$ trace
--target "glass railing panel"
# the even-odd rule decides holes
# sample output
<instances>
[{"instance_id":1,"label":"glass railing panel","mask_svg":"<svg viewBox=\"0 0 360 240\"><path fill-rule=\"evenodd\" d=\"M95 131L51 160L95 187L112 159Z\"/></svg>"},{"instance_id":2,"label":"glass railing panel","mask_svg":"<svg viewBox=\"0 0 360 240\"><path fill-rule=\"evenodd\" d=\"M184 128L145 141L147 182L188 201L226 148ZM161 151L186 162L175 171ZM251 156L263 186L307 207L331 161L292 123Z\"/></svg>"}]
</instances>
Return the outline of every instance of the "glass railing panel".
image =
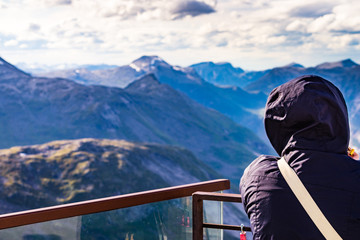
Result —
<instances>
[{"instance_id":1,"label":"glass railing panel","mask_svg":"<svg viewBox=\"0 0 360 240\"><path fill-rule=\"evenodd\" d=\"M13 240L17 239L22 240L88 240L98 240L102 239L111 240L119 239L130 240L144 239L169 240L175 239L184 240L188 240L192 239L192 197L185 197L172 200L159 202L121 209L76 217L57 220L23 226L2 230L0 230L0 240ZM221 211L219 202L205 202L204 215L207 221L221 223ZM222 238L218 231L206 230L206 239L217 240Z\"/></svg>"},{"instance_id":2,"label":"glass railing panel","mask_svg":"<svg viewBox=\"0 0 360 240\"><path fill-rule=\"evenodd\" d=\"M119 210L118 210L83 216L82 219L81 239L124 239L128 240L143 239L157 239L161 240L180 239L192 239L191 202L191 197L153 203Z\"/></svg>"},{"instance_id":3,"label":"glass railing panel","mask_svg":"<svg viewBox=\"0 0 360 240\"><path fill-rule=\"evenodd\" d=\"M203 201L204 222L207 223L223 224L223 204L222 202L214 201L205 201L207 200ZM223 230L219 229L204 228L203 231L204 235L204 239L209 240L222 240L223 238Z\"/></svg>"},{"instance_id":4,"label":"glass railing panel","mask_svg":"<svg viewBox=\"0 0 360 240\"><path fill-rule=\"evenodd\" d=\"M82 217L74 217L70 218L40 223L22 226L8 229L0 230L0 239L3 240L63 240L72 239L76 240L81 239L80 236L81 223Z\"/></svg>"},{"instance_id":5,"label":"glass railing panel","mask_svg":"<svg viewBox=\"0 0 360 240\"><path fill-rule=\"evenodd\" d=\"M172 200L159 202L121 209L76 217L57 220L0 230L0 239L5 240L93 240L116 240L120 239L129 240L140 240L144 239L155 240L188 240L192 239L192 197L185 197ZM209 222L216 223L222 223L222 211L220 202L206 201L204 205L204 219ZM207 240L222 240L222 230L204 229Z\"/></svg>"}]
</instances>

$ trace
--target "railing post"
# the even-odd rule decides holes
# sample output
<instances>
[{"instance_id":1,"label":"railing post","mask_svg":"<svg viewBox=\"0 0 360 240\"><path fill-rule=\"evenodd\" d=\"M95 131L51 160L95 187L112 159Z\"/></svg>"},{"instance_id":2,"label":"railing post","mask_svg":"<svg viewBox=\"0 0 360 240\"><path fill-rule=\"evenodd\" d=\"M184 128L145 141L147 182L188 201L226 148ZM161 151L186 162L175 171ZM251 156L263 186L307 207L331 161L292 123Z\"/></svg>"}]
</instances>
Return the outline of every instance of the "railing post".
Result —
<instances>
[{"instance_id":1,"label":"railing post","mask_svg":"<svg viewBox=\"0 0 360 240\"><path fill-rule=\"evenodd\" d=\"M193 193L192 199L192 203L193 221L193 230L192 228L193 234L193 240L203 240L203 200L198 195L194 194Z\"/></svg>"},{"instance_id":2,"label":"railing post","mask_svg":"<svg viewBox=\"0 0 360 240\"><path fill-rule=\"evenodd\" d=\"M246 231L251 232L251 227L244 227L235 225L219 224L210 223L204 222L203 207L203 201L205 200L209 201L232 202L242 203L242 199L240 194L219 193L209 192L205 192L200 191L192 193L193 209L193 240L203 240L204 235L203 230L204 228L221 229L233 230L242 231Z\"/></svg>"}]
</instances>

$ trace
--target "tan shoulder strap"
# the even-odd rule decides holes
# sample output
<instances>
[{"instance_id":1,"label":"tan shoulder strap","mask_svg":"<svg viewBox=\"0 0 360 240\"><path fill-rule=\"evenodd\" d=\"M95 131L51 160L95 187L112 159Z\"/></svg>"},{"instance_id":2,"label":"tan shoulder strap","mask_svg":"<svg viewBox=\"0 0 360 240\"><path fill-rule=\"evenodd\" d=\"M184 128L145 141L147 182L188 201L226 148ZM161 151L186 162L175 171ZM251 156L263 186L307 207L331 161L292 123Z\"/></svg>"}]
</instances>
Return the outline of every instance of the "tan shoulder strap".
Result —
<instances>
[{"instance_id":1,"label":"tan shoulder strap","mask_svg":"<svg viewBox=\"0 0 360 240\"><path fill-rule=\"evenodd\" d=\"M303 207L314 223L323 235L327 240L340 240L342 239L326 218L321 211L299 178L295 172L288 164L283 157L278 161L278 166L282 175L297 198Z\"/></svg>"}]
</instances>

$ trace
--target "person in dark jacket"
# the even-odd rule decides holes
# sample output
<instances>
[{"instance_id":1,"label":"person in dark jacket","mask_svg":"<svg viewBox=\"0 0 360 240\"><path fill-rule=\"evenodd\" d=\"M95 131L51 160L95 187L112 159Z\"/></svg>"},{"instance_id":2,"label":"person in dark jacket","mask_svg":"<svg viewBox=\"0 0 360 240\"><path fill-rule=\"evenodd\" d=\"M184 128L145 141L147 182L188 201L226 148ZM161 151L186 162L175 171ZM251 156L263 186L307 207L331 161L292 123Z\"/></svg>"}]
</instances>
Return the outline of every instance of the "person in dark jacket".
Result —
<instances>
[{"instance_id":1,"label":"person in dark jacket","mask_svg":"<svg viewBox=\"0 0 360 240\"><path fill-rule=\"evenodd\" d=\"M343 239L360 239L360 163L347 155L347 151L349 143L349 130L348 115L345 101L340 91L330 82L320 77L309 75L294 79L274 89L270 94L267 101L264 121L267 135L276 152L287 161L299 177L320 209L333 227ZM246 168L240 182L240 190L243 200L244 207L250 219L254 240L263 239L286 240L313 240L325 239L305 211L283 178L276 164L280 157L262 155L255 160Z\"/></svg>"}]
</instances>

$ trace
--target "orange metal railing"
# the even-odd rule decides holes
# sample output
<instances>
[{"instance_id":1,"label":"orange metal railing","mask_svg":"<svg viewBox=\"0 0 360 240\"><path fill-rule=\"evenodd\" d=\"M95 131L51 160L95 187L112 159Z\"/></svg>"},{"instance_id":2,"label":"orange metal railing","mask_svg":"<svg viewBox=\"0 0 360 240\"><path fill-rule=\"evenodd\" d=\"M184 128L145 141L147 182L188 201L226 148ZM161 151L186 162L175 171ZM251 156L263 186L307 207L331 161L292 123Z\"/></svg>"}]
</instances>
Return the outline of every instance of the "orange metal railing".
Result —
<instances>
[{"instance_id":1,"label":"orange metal railing","mask_svg":"<svg viewBox=\"0 0 360 240\"><path fill-rule=\"evenodd\" d=\"M172 187L153 190L117 196L86 201L67 204L31 210L0 215L0 229L3 229L15 227L42 222L90 214L135 206L178 198L191 196L194 192L199 191L212 192L225 190L230 188L230 181L226 179L215 180L202 182Z\"/></svg>"}]
</instances>

